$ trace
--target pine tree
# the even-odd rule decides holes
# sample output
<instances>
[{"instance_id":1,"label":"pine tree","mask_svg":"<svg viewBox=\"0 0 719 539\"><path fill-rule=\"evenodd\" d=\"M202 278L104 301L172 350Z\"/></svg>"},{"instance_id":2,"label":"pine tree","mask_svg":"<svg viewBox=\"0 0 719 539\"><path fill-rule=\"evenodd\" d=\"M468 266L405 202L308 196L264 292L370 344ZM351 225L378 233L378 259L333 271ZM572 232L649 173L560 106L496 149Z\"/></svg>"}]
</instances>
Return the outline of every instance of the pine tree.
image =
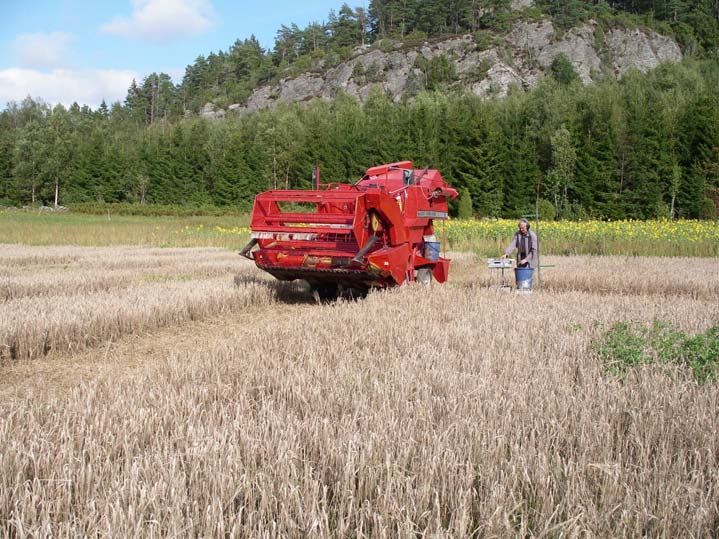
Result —
<instances>
[{"instance_id":1,"label":"pine tree","mask_svg":"<svg viewBox=\"0 0 719 539\"><path fill-rule=\"evenodd\" d=\"M107 182L107 176L105 168L104 143L104 138L97 129L90 136L78 146L77 159L78 168L72 180L71 184L67 186L66 191L68 202L105 201L105 194Z\"/></svg>"},{"instance_id":2,"label":"pine tree","mask_svg":"<svg viewBox=\"0 0 719 539\"><path fill-rule=\"evenodd\" d=\"M15 137L16 133L12 126L11 117L6 111L0 114L0 205L8 205L15 202L17 197L13 180L13 152L15 145Z\"/></svg>"},{"instance_id":3,"label":"pine tree","mask_svg":"<svg viewBox=\"0 0 719 539\"><path fill-rule=\"evenodd\" d=\"M15 180L15 190L18 194L21 201L35 204L38 199L44 180L41 170L43 163L43 157L46 152L44 132L45 125L39 121L31 120L21 130L16 140L14 152L14 159L15 167L13 172Z\"/></svg>"},{"instance_id":4,"label":"pine tree","mask_svg":"<svg viewBox=\"0 0 719 539\"><path fill-rule=\"evenodd\" d=\"M558 211L560 215L568 208L569 201L568 196L569 190L574 187L575 179L576 153L570 132L563 126L555 132L551 138L552 158L552 167L548 172L545 178L545 185L552 198L552 203Z\"/></svg>"},{"instance_id":5,"label":"pine tree","mask_svg":"<svg viewBox=\"0 0 719 539\"><path fill-rule=\"evenodd\" d=\"M133 79L128 91L125 101L125 107L128 112L129 116L137 127L148 125L149 113L149 104L142 90Z\"/></svg>"},{"instance_id":6,"label":"pine tree","mask_svg":"<svg viewBox=\"0 0 719 539\"><path fill-rule=\"evenodd\" d=\"M368 163L387 163L400 161L403 157L400 147L402 135L399 128L400 108L406 107L406 104L394 105L386 93L376 85L371 91L363 106L364 119L366 123L367 159Z\"/></svg>"},{"instance_id":7,"label":"pine tree","mask_svg":"<svg viewBox=\"0 0 719 539\"><path fill-rule=\"evenodd\" d=\"M45 184L44 199L56 206L61 202L62 190L70 179L72 163L74 155L74 148L71 142L71 130L68 113L62 105L56 105L48 119L44 133L44 141L43 146L44 152L41 167L42 174L46 179ZM87 115L91 114L88 108Z\"/></svg>"},{"instance_id":8,"label":"pine tree","mask_svg":"<svg viewBox=\"0 0 719 539\"><path fill-rule=\"evenodd\" d=\"M195 204L204 204L209 202L209 196L206 190L207 180L207 173L210 158L207 149L207 142L209 134L208 124L205 120L200 119L192 122L189 127L189 132L184 144L185 159L187 166L187 172L190 186L189 189L191 198Z\"/></svg>"},{"instance_id":9,"label":"pine tree","mask_svg":"<svg viewBox=\"0 0 719 539\"><path fill-rule=\"evenodd\" d=\"M677 205L681 216L688 218L700 218L704 216L703 203L706 190L719 188L719 128L719 101L715 96L705 95L699 97L690 103L682 121L681 154L680 163L683 169L682 182L677 194Z\"/></svg>"},{"instance_id":10,"label":"pine tree","mask_svg":"<svg viewBox=\"0 0 719 539\"><path fill-rule=\"evenodd\" d=\"M352 47L362 43L364 33L361 22L359 21L355 12L348 4L343 3L339 11L339 15L335 18L331 13L329 28L332 38L332 43L335 48Z\"/></svg>"},{"instance_id":11,"label":"pine tree","mask_svg":"<svg viewBox=\"0 0 719 539\"><path fill-rule=\"evenodd\" d=\"M146 193L146 201L157 204L175 204L179 202L181 194L177 192L177 188L174 176L171 142L165 134L153 133L149 138L146 154L147 164L147 175L148 181Z\"/></svg>"},{"instance_id":12,"label":"pine tree","mask_svg":"<svg viewBox=\"0 0 719 539\"><path fill-rule=\"evenodd\" d=\"M103 99L100 105L97 110L97 112L98 116L102 119L107 119L109 116L109 110L106 103L105 99Z\"/></svg>"},{"instance_id":13,"label":"pine tree","mask_svg":"<svg viewBox=\"0 0 719 539\"><path fill-rule=\"evenodd\" d=\"M236 131L231 134L223 153L223 157L218 169L213 191L210 195L214 205L231 205L242 211L250 211L255 191L252 180L252 173L244 158L245 152L245 144L240 132Z\"/></svg>"},{"instance_id":14,"label":"pine tree","mask_svg":"<svg viewBox=\"0 0 719 539\"><path fill-rule=\"evenodd\" d=\"M500 147L501 132L495 117L490 114L490 108L475 98L469 98L455 104L452 113L448 119L448 124L452 126L455 151L455 168L460 184L470 193L474 209L484 216L500 217L504 199L504 185L498 148Z\"/></svg>"},{"instance_id":15,"label":"pine tree","mask_svg":"<svg viewBox=\"0 0 719 539\"><path fill-rule=\"evenodd\" d=\"M521 95L511 95L503 102L500 109L500 125L502 129L501 145L499 151L501 167L500 172L504 180L503 214L514 216L530 212L534 206L538 187L541 187L541 174L535 133L536 129L530 124L530 119L527 109L527 102L529 98ZM542 191L541 196L546 196Z\"/></svg>"}]
</instances>

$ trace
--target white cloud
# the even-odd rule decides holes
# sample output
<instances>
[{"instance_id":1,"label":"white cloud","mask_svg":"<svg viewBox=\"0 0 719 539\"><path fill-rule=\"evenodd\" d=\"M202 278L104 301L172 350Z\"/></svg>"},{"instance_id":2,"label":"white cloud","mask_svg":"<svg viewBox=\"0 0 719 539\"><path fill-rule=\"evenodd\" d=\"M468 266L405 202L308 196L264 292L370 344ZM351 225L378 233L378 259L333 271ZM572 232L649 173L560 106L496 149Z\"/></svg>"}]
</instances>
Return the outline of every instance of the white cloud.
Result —
<instances>
[{"instance_id":1,"label":"white cloud","mask_svg":"<svg viewBox=\"0 0 719 539\"><path fill-rule=\"evenodd\" d=\"M51 105L61 103L68 106L74 102L96 108L104 98L108 105L112 102L124 99L133 78L140 82L139 74L131 71L109 70L74 70L56 69L46 73L30 69L11 68L0 71L0 102L21 101L29 95L36 98L40 98Z\"/></svg>"},{"instance_id":2,"label":"white cloud","mask_svg":"<svg viewBox=\"0 0 719 539\"><path fill-rule=\"evenodd\" d=\"M145 40L158 43L165 43L184 38L198 35L208 30L214 25L215 19L214 11L209 0L132 0L133 11L130 17L119 16L102 26L101 30L106 33Z\"/></svg>"},{"instance_id":3,"label":"white cloud","mask_svg":"<svg viewBox=\"0 0 719 539\"><path fill-rule=\"evenodd\" d=\"M69 33L58 31L47 33L38 33L24 34L17 36L14 43L14 47L21 65L26 67L39 68L55 68L67 65L71 57L68 45L74 40L74 36Z\"/></svg>"}]
</instances>

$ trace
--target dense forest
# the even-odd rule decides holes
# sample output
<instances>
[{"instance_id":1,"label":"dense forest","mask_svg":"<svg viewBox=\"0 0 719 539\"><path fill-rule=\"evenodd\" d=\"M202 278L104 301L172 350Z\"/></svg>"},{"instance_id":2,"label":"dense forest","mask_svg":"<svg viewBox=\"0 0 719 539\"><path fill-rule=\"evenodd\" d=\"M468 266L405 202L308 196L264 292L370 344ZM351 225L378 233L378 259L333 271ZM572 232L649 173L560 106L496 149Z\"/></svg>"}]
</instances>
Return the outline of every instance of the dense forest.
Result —
<instances>
[{"instance_id":1,"label":"dense forest","mask_svg":"<svg viewBox=\"0 0 719 539\"><path fill-rule=\"evenodd\" d=\"M621 2L543 1L519 14L504 0L372 0L367 11L344 5L324 23L279 28L273 51L264 51L253 37L235 43L228 51L197 58L176 86L166 74L153 74L130 87L124 103L103 104L96 110L78 106L51 108L37 98L9 104L0 115L0 204L52 203L115 202L229 206L249 210L254 193L273 187L309 187L312 167L320 165L325 180L348 181L356 179L368 165L406 159L437 169L472 200L474 213L483 216L515 215L531 208L538 194L545 213L571 218L716 217L719 182L719 1L641 0ZM568 27L590 17L605 25L642 24L676 36L688 57L680 64L667 64L646 75L631 71L619 81L609 77L585 88L572 73L571 65L560 66L531 91L515 90L505 99L484 101L473 95L441 91L420 93L415 99L394 103L378 88L363 104L342 94L332 102L313 101L212 121L190 114L210 100L221 105L244 102L256 86L296 72L335 64L347 58L355 46L393 40L404 42L469 32L502 32L518 15L535 17L550 14L557 25Z\"/></svg>"}]
</instances>

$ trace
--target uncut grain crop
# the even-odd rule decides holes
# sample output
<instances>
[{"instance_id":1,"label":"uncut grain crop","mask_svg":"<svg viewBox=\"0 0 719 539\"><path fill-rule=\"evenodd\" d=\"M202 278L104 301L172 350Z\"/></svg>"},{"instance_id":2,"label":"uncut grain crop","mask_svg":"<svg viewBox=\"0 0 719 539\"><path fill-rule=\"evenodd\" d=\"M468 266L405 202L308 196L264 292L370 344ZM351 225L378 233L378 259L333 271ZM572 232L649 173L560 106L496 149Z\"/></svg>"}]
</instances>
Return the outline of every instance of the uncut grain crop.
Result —
<instances>
[{"instance_id":1,"label":"uncut grain crop","mask_svg":"<svg viewBox=\"0 0 719 539\"><path fill-rule=\"evenodd\" d=\"M317 305L299 292L285 302L254 268L243 266L236 283L234 277L197 279L222 292L227 285L268 290L255 305L214 316L210 309L196 320L173 319L143 340L141 328L127 346L119 334L116 349L21 362L24 369L78 360L77 380L61 393L51 393L42 380L0 403L0 534L15 537L530 537L709 537L719 533L719 394L716 380L700 385L681 367L653 364L640 366L621 379L606 374L591 344L609 324L619 320L641 325L660 320L693 334L719 322L715 260L666 260L665 271L650 272L656 261L637 258L595 259L547 257L554 266L542 274L546 289L527 296L494 291L483 259L458 253L449 284L373 293L361 301ZM81 375L80 364L107 364L101 374ZM153 356L152 362L134 358L133 350ZM78 302L94 294L79 292ZM122 368L132 358L133 370Z\"/></svg>"},{"instance_id":2,"label":"uncut grain crop","mask_svg":"<svg viewBox=\"0 0 719 539\"><path fill-rule=\"evenodd\" d=\"M126 288L152 281L187 280L201 278L217 277L231 274L242 267L236 254L215 249L209 250L197 249L181 251L173 250L161 251L149 249L138 250L134 248L66 249L61 253L44 257L28 256L27 248L19 249L9 249L9 255L0 261L0 302L30 296L61 296L76 295L82 292L96 292Z\"/></svg>"},{"instance_id":3,"label":"uncut grain crop","mask_svg":"<svg viewBox=\"0 0 719 539\"><path fill-rule=\"evenodd\" d=\"M645 257L601 256L572 256L568 257L544 256L541 261L547 268L541 268L541 282L544 290L561 291L579 291L594 294L625 294L631 297L635 295L665 295L669 296L684 295L697 298L719 300L719 279L714 277L716 259ZM485 272L479 282L485 285L491 285L495 276ZM511 277L511 271L506 274Z\"/></svg>"},{"instance_id":4,"label":"uncut grain crop","mask_svg":"<svg viewBox=\"0 0 719 539\"><path fill-rule=\"evenodd\" d=\"M248 279L244 281L232 278L233 273L242 275L252 270L251 265L237 255L216 249L195 249L190 251L125 248L56 248L50 249L18 247L9 249L0 264L4 274L0 278L0 360L31 359L60 352L75 351L110 340L122 335L241 309L251 305L271 302L279 289Z\"/></svg>"}]
</instances>

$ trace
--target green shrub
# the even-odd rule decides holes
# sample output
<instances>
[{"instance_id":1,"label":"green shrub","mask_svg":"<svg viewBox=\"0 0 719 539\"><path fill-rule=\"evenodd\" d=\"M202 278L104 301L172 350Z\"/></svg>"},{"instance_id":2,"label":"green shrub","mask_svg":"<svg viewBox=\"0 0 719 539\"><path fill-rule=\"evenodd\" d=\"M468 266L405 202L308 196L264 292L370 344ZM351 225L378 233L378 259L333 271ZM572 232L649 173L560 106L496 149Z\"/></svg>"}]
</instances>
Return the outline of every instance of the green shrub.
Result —
<instances>
[{"instance_id":1,"label":"green shrub","mask_svg":"<svg viewBox=\"0 0 719 539\"><path fill-rule=\"evenodd\" d=\"M492 34L485 30L480 30L475 33L474 37L478 51L484 51L490 48L492 44Z\"/></svg>"},{"instance_id":2,"label":"green shrub","mask_svg":"<svg viewBox=\"0 0 719 539\"><path fill-rule=\"evenodd\" d=\"M596 50L601 54L605 47L604 43L605 39L605 34L604 29L601 24L597 24L594 30L594 45Z\"/></svg>"},{"instance_id":3,"label":"green shrub","mask_svg":"<svg viewBox=\"0 0 719 539\"><path fill-rule=\"evenodd\" d=\"M715 202L710 197L704 197L702 205L702 214L705 219L717 219L719 216L719 210Z\"/></svg>"},{"instance_id":4,"label":"green shrub","mask_svg":"<svg viewBox=\"0 0 719 539\"><path fill-rule=\"evenodd\" d=\"M578 203L575 202L564 205L560 214L560 218L568 220L577 221L585 220L587 218L587 214L582 205Z\"/></svg>"},{"instance_id":5,"label":"green shrub","mask_svg":"<svg viewBox=\"0 0 719 539\"><path fill-rule=\"evenodd\" d=\"M457 213L459 219L471 219L473 216L473 205L470 193L467 188L463 188L460 192L458 207L458 215Z\"/></svg>"},{"instance_id":6,"label":"green shrub","mask_svg":"<svg viewBox=\"0 0 719 539\"><path fill-rule=\"evenodd\" d=\"M605 365L606 371L618 374L623 373L630 368L643 363L647 363L652 360L645 354L646 342L644 337L635 333L627 323L617 322L610 328L599 342L595 342L594 345Z\"/></svg>"},{"instance_id":7,"label":"green shrub","mask_svg":"<svg viewBox=\"0 0 719 539\"><path fill-rule=\"evenodd\" d=\"M656 320L650 327L633 327L624 322L617 322L598 339L593 342L593 346L603 362L607 373L623 376L632 368L638 365L659 362L664 364L688 367L692 372L697 382L702 384L716 377L719 372L719 324L693 336Z\"/></svg>"},{"instance_id":8,"label":"green shrub","mask_svg":"<svg viewBox=\"0 0 719 539\"><path fill-rule=\"evenodd\" d=\"M312 58L307 54L303 54L297 58L291 67L295 73L301 73L306 71L310 69L312 65Z\"/></svg>"},{"instance_id":9,"label":"green shrub","mask_svg":"<svg viewBox=\"0 0 719 539\"><path fill-rule=\"evenodd\" d=\"M405 45L412 45L410 46L418 45L424 42L428 39L427 33L419 30L415 29L405 36L403 41Z\"/></svg>"},{"instance_id":10,"label":"green shrub","mask_svg":"<svg viewBox=\"0 0 719 539\"><path fill-rule=\"evenodd\" d=\"M492 63L487 59L483 59L477 67L475 72L472 78L477 81L481 81L485 79L488 73L492 66Z\"/></svg>"},{"instance_id":11,"label":"green shrub","mask_svg":"<svg viewBox=\"0 0 719 539\"><path fill-rule=\"evenodd\" d=\"M427 73L427 86L429 90L440 89L444 85L452 82L458 79L455 64L452 60L445 55L433 57L429 62Z\"/></svg>"},{"instance_id":12,"label":"green shrub","mask_svg":"<svg viewBox=\"0 0 719 539\"><path fill-rule=\"evenodd\" d=\"M365 69L362 63L358 61L354 64L351 77L355 80L359 81L363 80L365 73Z\"/></svg>"},{"instance_id":13,"label":"green shrub","mask_svg":"<svg viewBox=\"0 0 719 539\"><path fill-rule=\"evenodd\" d=\"M387 53L392 52L394 49L395 43L392 39L386 38L384 38L380 40L379 45L381 51Z\"/></svg>"},{"instance_id":14,"label":"green shrub","mask_svg":"<svg viewBox=\"0 0 719 539\"><path fill-rule=\"evenodd\" d=\"M383 70L377 62L372 62L367 68L365 74L365 78L367 82L380 82L384 80L385 76Z\"/></svg>"},{"instance_id":15,"label":"green shrub","mask_svg":"<svg viewBox=\"0 0 719 539\"><path fill-rule=\"evenodd\" d=\"M572 63L564 53L561 53L555 57L551 65L550 69L553 77L561 84L568 85L580 79Z\"/></svg>"},{"instance_id":16,"label":"green shrub","mask_svg":"<svg viewBox=\"0 0 719 539\"><path fill-rule=\"evenodd\" d=\"M538 204L538 208L539 218L542 220L551 221L555 220L557 214L556 209L553 204L549 201L545 199L539 199Z\"/></svg>"}]
</instances>

